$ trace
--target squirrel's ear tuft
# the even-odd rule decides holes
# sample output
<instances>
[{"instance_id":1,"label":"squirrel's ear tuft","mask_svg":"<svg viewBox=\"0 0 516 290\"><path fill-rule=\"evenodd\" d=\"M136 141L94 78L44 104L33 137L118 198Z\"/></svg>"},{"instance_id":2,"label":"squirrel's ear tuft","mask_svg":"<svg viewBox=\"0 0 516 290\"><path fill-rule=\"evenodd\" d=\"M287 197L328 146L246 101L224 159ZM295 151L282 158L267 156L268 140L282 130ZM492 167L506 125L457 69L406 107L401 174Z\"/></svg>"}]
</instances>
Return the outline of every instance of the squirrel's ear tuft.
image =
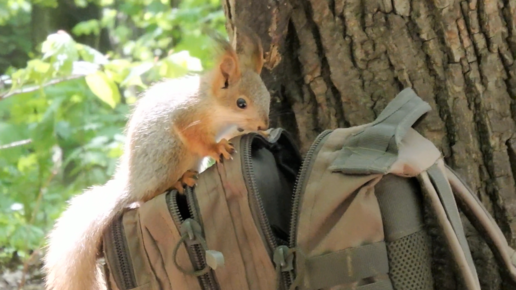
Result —
<instances>
[{"instance_id":1,"label":"squirrel's ear tuft","mask_svg":"<svg viewBox=\"0 0 516 290\"><path fill-rule=\"evenodd\" d=\"M213 85L212 84L214 90L225 89L232 84L236 82L240 79L241 75L239 61L238 57L235 51L229 42L217 33L212 32L208 31L211 37L217 44L219 55L217 64L215 68L214 74Z\"/></svg>"},{"instance_id":2,"label":"squirrel's ear tuft","mask_svg":"<svg viewBox=\"0 0 516 290\"><path fill-rule=\"evenodd\" d=\"M241 65L247 68L253 69L256 73L260 74L264 64L263 49L261 41L257 34L244 25L242 25L235 28L236 44L236 49Z\"/></svg>"}]
</instances>

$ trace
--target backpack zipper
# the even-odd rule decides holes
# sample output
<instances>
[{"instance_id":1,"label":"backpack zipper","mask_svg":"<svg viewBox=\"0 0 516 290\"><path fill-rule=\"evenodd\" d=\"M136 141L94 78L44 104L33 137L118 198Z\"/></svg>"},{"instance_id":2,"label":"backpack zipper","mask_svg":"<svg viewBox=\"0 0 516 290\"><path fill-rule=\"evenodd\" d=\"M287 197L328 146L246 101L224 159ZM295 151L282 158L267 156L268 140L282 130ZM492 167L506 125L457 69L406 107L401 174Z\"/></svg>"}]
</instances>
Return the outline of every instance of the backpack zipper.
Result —
<instances>
[{"instance_id":1,"label":"backpack zipper","mask_svg":"<svg viewBox=\"0 0 516 290\"><path fill-rule=\"evenodd\" d=\"M303 192L302 191L305 186L306 176L310 169L312 165L312 158L318 151L320 143L334 130L326 130L319 134L307 152L302 164L301 168L297 176L296 181L294 186L292 208L290 225L289 244L290 248L296 248L296 242L297 226L301 197ZM286 280L287 288L291 285L294 280L293 271L289 272L283 272L283 276Z\"/></svg>"},{"instance_id":2,"label":"backpack zipper","mask_svg":"<svg viewBox=\"0 0 516 290\"><path fill-rule=\"evenodd\" d=\"M252 165L252 159L251 154L253 137L257 136L259 135L251 136L247 135L241 139L241 148L242 148L244 164L243 168L244 178L244 182L248 185L248 191L252 198L251 200L256 202L256 204L258 207L258 211L259 222L260 226L264 232L267 243L270 248L271 252L275 250L276 244L273 233L267 218L261 197L258 193L254 177L254 171Z\"/></svg>"},{"instance_id":3,"label":"backpack zipper","mask_svg":"<svg viewBox=\"0 0 516 290\"><path fill-rule=\"evenodd\" d=\"M123 216L120 216L118 220L112 224L111 228L111 232L113 243L115 247L116 254L118 266L113 268L115 275L119 277L120 282L122 283L121 288L125 290L132 289L136 287L136 281L132 267L131 263L129 262L127 257L128 253L126 241L124 233L124 229L122 221Z\"/></svg>"},{"instance_id":4,"label":"backpack zipper","mask_svg":"<svg viewBox=\"0 0 516 290\"><path fill-rule=\"evenodd\" d=\"M254 204L257 206L259 223L260 227L265 235L265 239L272 254L277 246L276 241L272 232L272 230L267 218L264 206L261 197L258 193L254 177L254 171L252 165L252 158L251 154L252 150L252 142L255 136L260 136L259 138L264 138L259 135L258 134L254 135L249 135L242 137L241 142L241 150L244 163L243 165L244 181L248 186L248 192L250 196L251 206Z\"/></svg>"},{"instance_id":5,"label":"backpack zipper","mask_svg":"<svg viewBox=\"0 0 516 290\"><path fill-rule=\"evenodd\" d=\"M167 194L166 199L169 211L177 227L179 228L185 219L181 215L176 199L177 191L172 191ZM193 258L192 261L196 269L202 269L206 266L206 262L201 245L197 244L195 245L187 246L187 251L189 256ZM218 290L217 284L213 276L212 269L209 272L203 275L197 277L201 286L205 290ZM199 221L198 217L195 210L193 208L192 202L194 202L192 192L190 188L186 188L186 192L188 209L192 219Z\"/></svg>"}]
</instances>

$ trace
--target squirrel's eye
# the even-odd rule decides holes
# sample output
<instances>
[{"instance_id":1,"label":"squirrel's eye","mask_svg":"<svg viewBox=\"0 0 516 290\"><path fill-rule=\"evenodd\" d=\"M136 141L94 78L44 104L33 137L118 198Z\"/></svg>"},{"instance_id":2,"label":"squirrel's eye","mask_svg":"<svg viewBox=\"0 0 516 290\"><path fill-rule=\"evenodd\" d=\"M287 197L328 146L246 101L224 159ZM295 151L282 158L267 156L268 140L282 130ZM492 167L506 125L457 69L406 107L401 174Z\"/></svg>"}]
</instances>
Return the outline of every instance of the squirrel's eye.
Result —
<instances>
[{"instance_id":1,"label":"squirrel's eye","mask_svg":"<svg viewBox=\"0 0 516 290\"><path fill-rule=\"evenodd\" d=\"M245 109L247 107L247 103L246 102L243 98L239 98L238 100L237 98L237 106L242 109Z\"/></svg>"}]
</instances>

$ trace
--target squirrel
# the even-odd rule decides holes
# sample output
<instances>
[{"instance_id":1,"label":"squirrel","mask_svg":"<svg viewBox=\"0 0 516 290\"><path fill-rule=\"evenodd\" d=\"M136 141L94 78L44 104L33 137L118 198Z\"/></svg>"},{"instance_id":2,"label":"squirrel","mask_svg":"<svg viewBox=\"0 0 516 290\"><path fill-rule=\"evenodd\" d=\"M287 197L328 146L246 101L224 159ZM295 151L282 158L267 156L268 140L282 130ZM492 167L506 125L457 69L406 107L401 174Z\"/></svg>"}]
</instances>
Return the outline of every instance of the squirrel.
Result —
<instances>
[{"instance_id":1,"label":"squirrel","mask_svg":"<svg viewBox=\"0 0 516 290\"><path fill-rule=\"evenodd\" d=\"M231 157L235 150L229 139L252 131L268 136L270 95L260 75L264 63L261 41L255 34L241 36L234 48L226 39L216 38L222 51L214 68L206 73L158 82L149 87L135 104L125 128L127 140L112 178L102 186L95 186L72 198L67 208L58 219L49 234L44 263L47 290L90 290L105 289L105 282L96 260L101 254L101 243L103 234L116 215L127 207L140 204L170 189L183 193L185 185L192 187L196 184L199 168L204 158L211 157L220 162Z\"/></svg>"}]
</instances>

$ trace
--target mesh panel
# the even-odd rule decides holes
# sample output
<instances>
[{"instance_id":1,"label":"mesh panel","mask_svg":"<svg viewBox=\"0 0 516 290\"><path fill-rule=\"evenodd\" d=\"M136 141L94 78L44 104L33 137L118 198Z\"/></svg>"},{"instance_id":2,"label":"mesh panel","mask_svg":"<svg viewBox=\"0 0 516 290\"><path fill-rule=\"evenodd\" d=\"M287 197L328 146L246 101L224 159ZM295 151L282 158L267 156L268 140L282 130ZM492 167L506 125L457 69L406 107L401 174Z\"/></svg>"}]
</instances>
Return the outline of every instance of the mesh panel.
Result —
<instances>
[{"instance_id":1,"label":"mesh panel","mask_svg":"<svg viewBox=\"0 0 516 290\"><path fill-rule=\"evenodd\" d=\"M425 231L420 231L387 244L391 280L395 290L433 290L433 284L431 268L430 241Z\"/></svg>"}]
</instances>

